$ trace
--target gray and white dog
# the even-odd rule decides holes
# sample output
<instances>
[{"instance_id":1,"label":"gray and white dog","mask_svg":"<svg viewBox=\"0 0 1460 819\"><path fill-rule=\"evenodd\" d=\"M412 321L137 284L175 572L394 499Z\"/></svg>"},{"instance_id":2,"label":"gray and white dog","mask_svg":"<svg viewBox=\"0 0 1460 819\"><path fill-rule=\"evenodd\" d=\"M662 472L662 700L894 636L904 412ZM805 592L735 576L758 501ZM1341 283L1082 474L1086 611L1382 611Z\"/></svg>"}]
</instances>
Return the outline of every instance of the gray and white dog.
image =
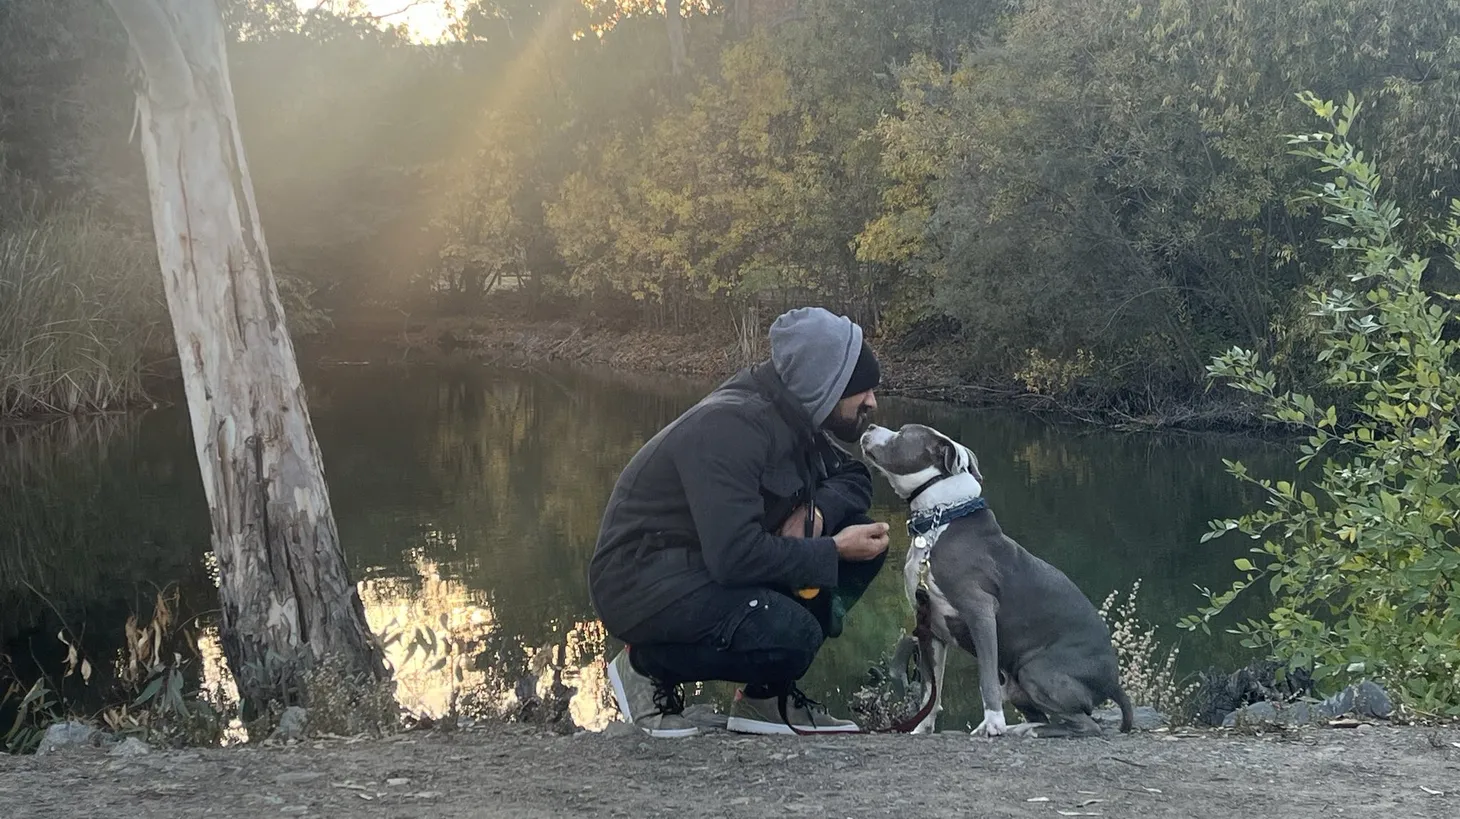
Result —
<instances>
[{"instance_id":1,"label":"gray and white dog","mask_svg":"<svg viewBox=\"0 0 1460 819\"><path fill-rule=\"evenodd\" d=\"M984 718L973 733L991 735L1035 733L1039 737L1100 735L1103 731L1090 714L1107 699L1114 700L1122 712L1121 732L1129 732L1133 711L1119 681L1118 661L1107 628L1091 601L1058 569L1032 554L1004 533L982 496L983 486L977 458L970 450L928 426L910 423L896 432L874 425L860 439L863 456L910 506L909 531L912 539L904 569L905 591L915 611L926 605L932 638L931 665L937 698L941 701L948 644L957 645L977 657ZM1005 723L1004 705L1006 697L1029 722L1011 727ZM913 733L931 732L942 705L938 702Z\"/></svg>"}]
</instances>

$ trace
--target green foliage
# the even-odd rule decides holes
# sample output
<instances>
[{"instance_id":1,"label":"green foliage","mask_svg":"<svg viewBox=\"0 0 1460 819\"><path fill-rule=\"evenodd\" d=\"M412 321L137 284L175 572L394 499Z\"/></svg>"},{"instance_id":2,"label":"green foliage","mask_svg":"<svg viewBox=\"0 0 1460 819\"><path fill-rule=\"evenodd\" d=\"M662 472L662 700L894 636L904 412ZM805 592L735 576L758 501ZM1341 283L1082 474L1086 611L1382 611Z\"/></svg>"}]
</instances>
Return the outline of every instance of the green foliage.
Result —
<instances>
[{"instance_id":1,"label":"green foliage","mask_svg":"<svg viewBox=\"0 0 1460 819\"><path fill-rule=\"evenodd\" d=\"M1262 583L1274 601L1267 618L1237 625L1245 644L1298 667L1312 667L1314 678L1337 686L1361 677L1379 677L1411 707L1422 713L1460 715L1460 609L1460 550L1456 510L1460 505L1460 419L1460 369L1451 294L1432 292L1424 280L1433 260L1408 251L1400 238L1401 209L1380 195L1381 181L1374 161L1354 146L1351 136L1360 107L1351 94L1342 107L1307 94L1302 99L1331 129L1291 137L1295 155L1317 163L1327 179L1308 196L1342 232L1325 242L1337 256L1333 274L1306 288L1305 296L1321 327L1317 363L1326 385L1342 396L1343 404L1321 403L1303 392L1282 387L1280 376L1262 367L1256 351L1235 347L1214 359L1210 373L1259 398L1271 418L1309 431L1299 467L1320 466L1308 490L1293 482L1257 479L1239 463L1229 463L1231 474L1261 490L1266 507L1236 519L1213 522L1209 538L1237 530L1262 544L1235 565L1245 576L1224 593L1207 593L1209 604L1182 625L1204 628L1243 592ZM1449 221L1429 238L1446 249L1448 264L1460 264L1460 200L1452 200Z\"/></svg>"},{"instance_id":2,"label":"green foliage","mask_svg":"<svg viewBox=\"0 0 1460 819\"><path fill-rule=\"evenodd\" d=\"M880 334L947 347L971 377L1047 392L1055 401L1090 395L1134 414L1201 399L1206 362L1233 345L1259 352L1281 378L1313 385L1320 327L1295 295L1298 284L1327 266L1315 240L1326 224L1309 203L1294 203L1307 173L1281 146L1307 115L1289 89L1352 90L1376 113L1358 127L1403 184L1390 189L1405 212L1421 213L1460 182L1453 154L1460 89L1460 17L1449 0L1298 0L1275 7L1267 0L1044 0L1011 4L997 0L808 0L770 4L685 2L686 70L671 74L662 4L648 1L462 0L450 42L423 45L345 2L305 8L284 0L229 0L230 71L273 261L341 321L370 307L466 312L576 305L604 313L625 302L698 328L706 316L744 318L812 300L874 322ZM127 40L102 3L0 4L0 146L48 198L73 194L119 222L145 212L124 61ZM322 329L307 306L290 306L293 330ZM1405 241L1426 241L1423 222L1398 226Z\"/></svg>"}]
</instances>

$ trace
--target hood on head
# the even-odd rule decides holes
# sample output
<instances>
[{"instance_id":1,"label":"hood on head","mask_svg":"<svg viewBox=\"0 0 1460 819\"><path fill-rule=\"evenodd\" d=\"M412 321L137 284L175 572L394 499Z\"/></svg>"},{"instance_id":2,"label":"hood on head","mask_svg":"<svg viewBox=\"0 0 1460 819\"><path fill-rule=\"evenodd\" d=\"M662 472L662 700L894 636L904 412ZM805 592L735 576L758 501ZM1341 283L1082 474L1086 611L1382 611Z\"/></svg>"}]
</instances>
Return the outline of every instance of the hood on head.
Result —
<instances>
[{"instance_id":1,"label":"hood on head","mask_svg":"<svg viewBox=\"0 0 1460 819\"><path fill-rule=\"evenodd\" d=\"M861 352L863 337L862 329L845 316L838 316L822 308L796 308L783 314L774 321L769 330L772 365L789 392L807 414L816 427L826 420L848 384Z\"/></svg>"}]
</instances>

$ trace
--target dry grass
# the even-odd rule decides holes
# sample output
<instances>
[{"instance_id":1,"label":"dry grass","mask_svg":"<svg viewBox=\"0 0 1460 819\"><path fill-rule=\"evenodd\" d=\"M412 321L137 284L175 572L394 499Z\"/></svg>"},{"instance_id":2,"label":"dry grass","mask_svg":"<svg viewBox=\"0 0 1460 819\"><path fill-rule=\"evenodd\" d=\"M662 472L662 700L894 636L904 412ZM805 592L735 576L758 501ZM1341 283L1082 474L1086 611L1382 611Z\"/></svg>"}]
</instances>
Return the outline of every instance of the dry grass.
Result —
<instances>
[{"instance_id":1,"label":"dry grass","mask_svg":"<svg viewBox=\"0 0 1460 819\"><path fill-rule=\"evenodd\" d=\"M0 216L0 416L87 412L121 408L144 398L143 363L148 353L162 346L165 316L155 254L148 242L125 235L81 210L46 214L24 213Z\"/></svg>"}]
</instances>

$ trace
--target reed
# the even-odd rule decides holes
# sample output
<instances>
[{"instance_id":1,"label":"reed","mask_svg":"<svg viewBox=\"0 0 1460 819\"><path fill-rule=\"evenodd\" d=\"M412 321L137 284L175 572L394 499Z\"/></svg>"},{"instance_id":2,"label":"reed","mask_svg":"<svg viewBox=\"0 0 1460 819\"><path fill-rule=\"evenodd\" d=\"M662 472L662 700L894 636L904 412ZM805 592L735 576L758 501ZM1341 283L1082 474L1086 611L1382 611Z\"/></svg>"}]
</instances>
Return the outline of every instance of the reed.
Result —
<instances>
[{"instance_id":1,"label":"reed","mask_svg":"<svg viewBox=\"0 0 1460 819\"><path fill-rule=\"evenodd\" d=\"M144 367L149 355L164 348L164 309L155 254L149 244L95 218L87 210L75 209L42 214L27 211L0 219L0 417L81 413L119 409L145 399Z\"/></svg>"}]
</instances>

